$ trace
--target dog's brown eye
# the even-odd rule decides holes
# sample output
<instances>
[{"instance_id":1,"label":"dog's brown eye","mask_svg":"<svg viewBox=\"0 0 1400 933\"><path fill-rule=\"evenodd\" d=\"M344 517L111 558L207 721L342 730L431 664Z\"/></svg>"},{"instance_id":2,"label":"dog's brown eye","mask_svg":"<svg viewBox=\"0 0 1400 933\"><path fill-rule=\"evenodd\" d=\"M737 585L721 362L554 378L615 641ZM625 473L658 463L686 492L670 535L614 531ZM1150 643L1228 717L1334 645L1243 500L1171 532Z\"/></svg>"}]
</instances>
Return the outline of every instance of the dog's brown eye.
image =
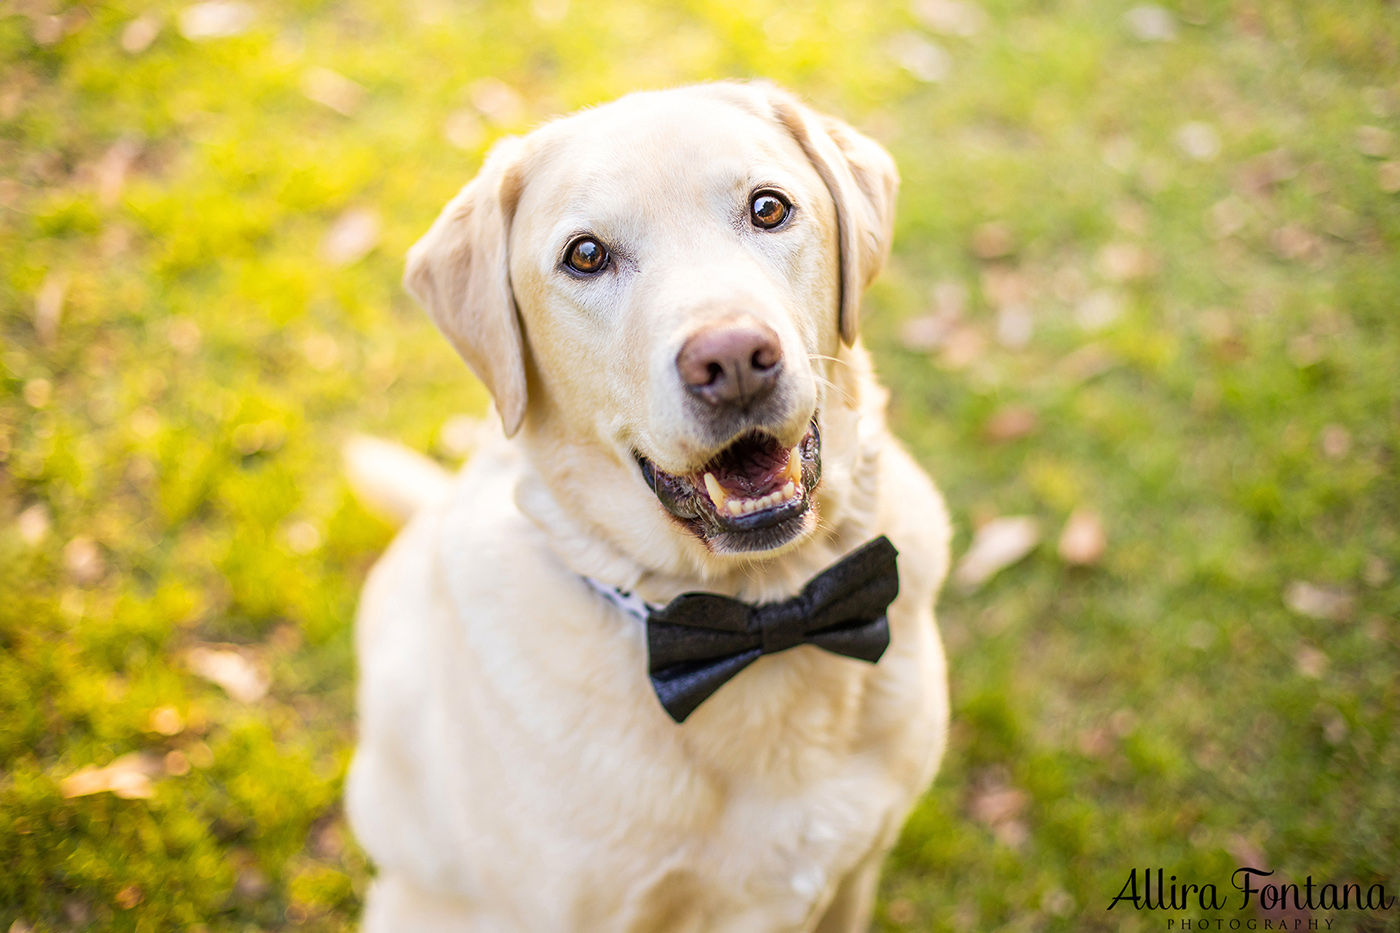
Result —
<instances>
[{"instance_id":1,"label":"dog's brown eye","mask_svg":"<svg viewBox=\"0 0 1400 933\"><path fill-rule=\"evenodd\" d=\"M599 272L607 264L609 256L605 247L594 238L585 236L573 241L568 248L565 261L567 266L577 272L588 274Z\"/></svg>"},{"instance_id":2,"label":"dog's brown eye","mask_svg":"<svg viewBox=\"0 0 1400 933\"><path fill-rule=\"evenodd\" d=\"M787 218L791 209L790 203L773 191L760 191L753 196L750 204L751 220L754 225L763 229L772 229L783 223Z\"/></svg>"}]
</instances>

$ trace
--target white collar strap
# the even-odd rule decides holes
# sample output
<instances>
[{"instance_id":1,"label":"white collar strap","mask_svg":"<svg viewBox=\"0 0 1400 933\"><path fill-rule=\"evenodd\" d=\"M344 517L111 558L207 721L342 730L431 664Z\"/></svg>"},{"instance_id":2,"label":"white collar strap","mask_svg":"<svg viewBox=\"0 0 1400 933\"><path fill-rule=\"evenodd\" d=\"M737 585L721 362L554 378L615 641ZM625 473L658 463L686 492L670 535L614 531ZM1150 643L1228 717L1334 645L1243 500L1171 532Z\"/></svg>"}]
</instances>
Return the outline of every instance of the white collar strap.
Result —
<instances>
[{"instance_id":1,"label":"white collar strap","mask_svg":"<svg viewBox=\"0 0 1400 933\"><path fill-rule=\"evenodd\" d=\"M583 580L596 592L623 612L645 624L650 613L661 608L660 604L649 603L636 594L618 587L602 583L590 576L581 575Z\"/></svg>"}]
</instances>

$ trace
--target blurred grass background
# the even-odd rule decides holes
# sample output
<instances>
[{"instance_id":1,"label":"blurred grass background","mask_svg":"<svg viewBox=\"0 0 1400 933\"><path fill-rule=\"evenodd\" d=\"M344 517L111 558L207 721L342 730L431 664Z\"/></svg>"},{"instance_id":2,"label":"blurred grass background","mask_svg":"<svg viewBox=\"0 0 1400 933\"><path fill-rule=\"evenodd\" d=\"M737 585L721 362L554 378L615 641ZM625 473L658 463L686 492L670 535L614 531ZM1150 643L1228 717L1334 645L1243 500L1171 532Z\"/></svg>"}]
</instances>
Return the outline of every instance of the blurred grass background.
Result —
<instances>
[{"instance_id":1,"label":"blurred grass background","mask_svg":"<svg viewBox=\"0 0 1400 933\"><path fill-rule=\"evenodd\" d=\"M681 3L433 0L129 5L8 0L0 23L0 930L351 930L370 868L346 831L337 801L353 738L350 621L360 580L393 532L349 499L336 450L349 431L367 430L458 461L486 396L398 285L402 256L499 135L630 90L719 77L768 76L875 135L896 155L904 177L893 259L867 300L866 338L893 393L893 424L945 490L958 524L957 553L996 518L1029 515L1041 531L1031 555L979 587L949 587L940 610L951 662L954 727L945 766L886 866L879 930L1163 930L1167 915L1105 909L1135 866L1226 886L1237 864L1400 892L1400 500L1396 458L1400 409L1400 9L1394 3L1179 0L1142 8L1099 0ZM1337 930L1394 929L1394 913L1338 916Z\"/></svg>"}]
</instances>

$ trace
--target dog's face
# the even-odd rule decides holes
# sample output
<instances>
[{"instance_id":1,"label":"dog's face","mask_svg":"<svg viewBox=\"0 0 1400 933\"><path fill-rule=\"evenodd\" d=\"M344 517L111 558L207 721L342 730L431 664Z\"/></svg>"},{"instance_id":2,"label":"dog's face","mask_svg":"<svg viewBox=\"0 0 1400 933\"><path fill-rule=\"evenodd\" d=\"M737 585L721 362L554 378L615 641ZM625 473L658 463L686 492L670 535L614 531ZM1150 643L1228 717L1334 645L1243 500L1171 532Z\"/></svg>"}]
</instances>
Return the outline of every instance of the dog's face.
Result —
<instances>
[{"instance_id":1,"label":"dog's face","mask_svg":"<svg viewBox=\"0 0 1400 933\"><path fill-rule=\"evenodd\" d=\"M600 529L630 529L638 543L669 536L719 555L773 551L789 546L815 530L822 468L823 414L843 345L854 341L860 293L886 255L896 175L884 150L847 127L815 115L787 95L769 87L722 84L634 95L498 144L482 170L411 252L406 282L492 392L509 435L521 428L537 464L568 508Z\"/></svg>"}]
</instances>

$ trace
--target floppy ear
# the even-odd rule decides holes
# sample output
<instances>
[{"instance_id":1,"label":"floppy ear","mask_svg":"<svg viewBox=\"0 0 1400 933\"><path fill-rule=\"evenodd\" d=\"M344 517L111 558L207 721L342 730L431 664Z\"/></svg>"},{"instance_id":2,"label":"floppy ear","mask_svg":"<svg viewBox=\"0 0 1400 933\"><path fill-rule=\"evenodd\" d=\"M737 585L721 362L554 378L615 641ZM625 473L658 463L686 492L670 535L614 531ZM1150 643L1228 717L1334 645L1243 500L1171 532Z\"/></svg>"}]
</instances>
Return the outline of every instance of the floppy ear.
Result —
<instances>
[{"instance_id":1,"label":"floppy ear","mask_svg":"<svg viewBox=\"0 0 1400 933\"><path fill-rule=\"evenodd\" d=\"M506 138L494 146L477 176L448 203L427 233L409 249L403 284L425 309L494 398L507 436L514 436L525 416L527 390L522 332L508 273L508 233L521 188L518 168L521 145L519 138Z\"/></svg>"},{"instance_id":2,"label":"floppy ear","mask_svg":"<svg viewBox=\"0 0 1400 933\"><path fill-rule=\"evenodd\" d=\"M883 266L889 252L899 176L893 159L880 145L843 122L817 113L783 91L770 89L770 101L777 119L789 130L819 174L835 202L839 230L840 274L839 332L843 342L850 346L857 337L861 295Z\"/></svg>"}]
</instances>

